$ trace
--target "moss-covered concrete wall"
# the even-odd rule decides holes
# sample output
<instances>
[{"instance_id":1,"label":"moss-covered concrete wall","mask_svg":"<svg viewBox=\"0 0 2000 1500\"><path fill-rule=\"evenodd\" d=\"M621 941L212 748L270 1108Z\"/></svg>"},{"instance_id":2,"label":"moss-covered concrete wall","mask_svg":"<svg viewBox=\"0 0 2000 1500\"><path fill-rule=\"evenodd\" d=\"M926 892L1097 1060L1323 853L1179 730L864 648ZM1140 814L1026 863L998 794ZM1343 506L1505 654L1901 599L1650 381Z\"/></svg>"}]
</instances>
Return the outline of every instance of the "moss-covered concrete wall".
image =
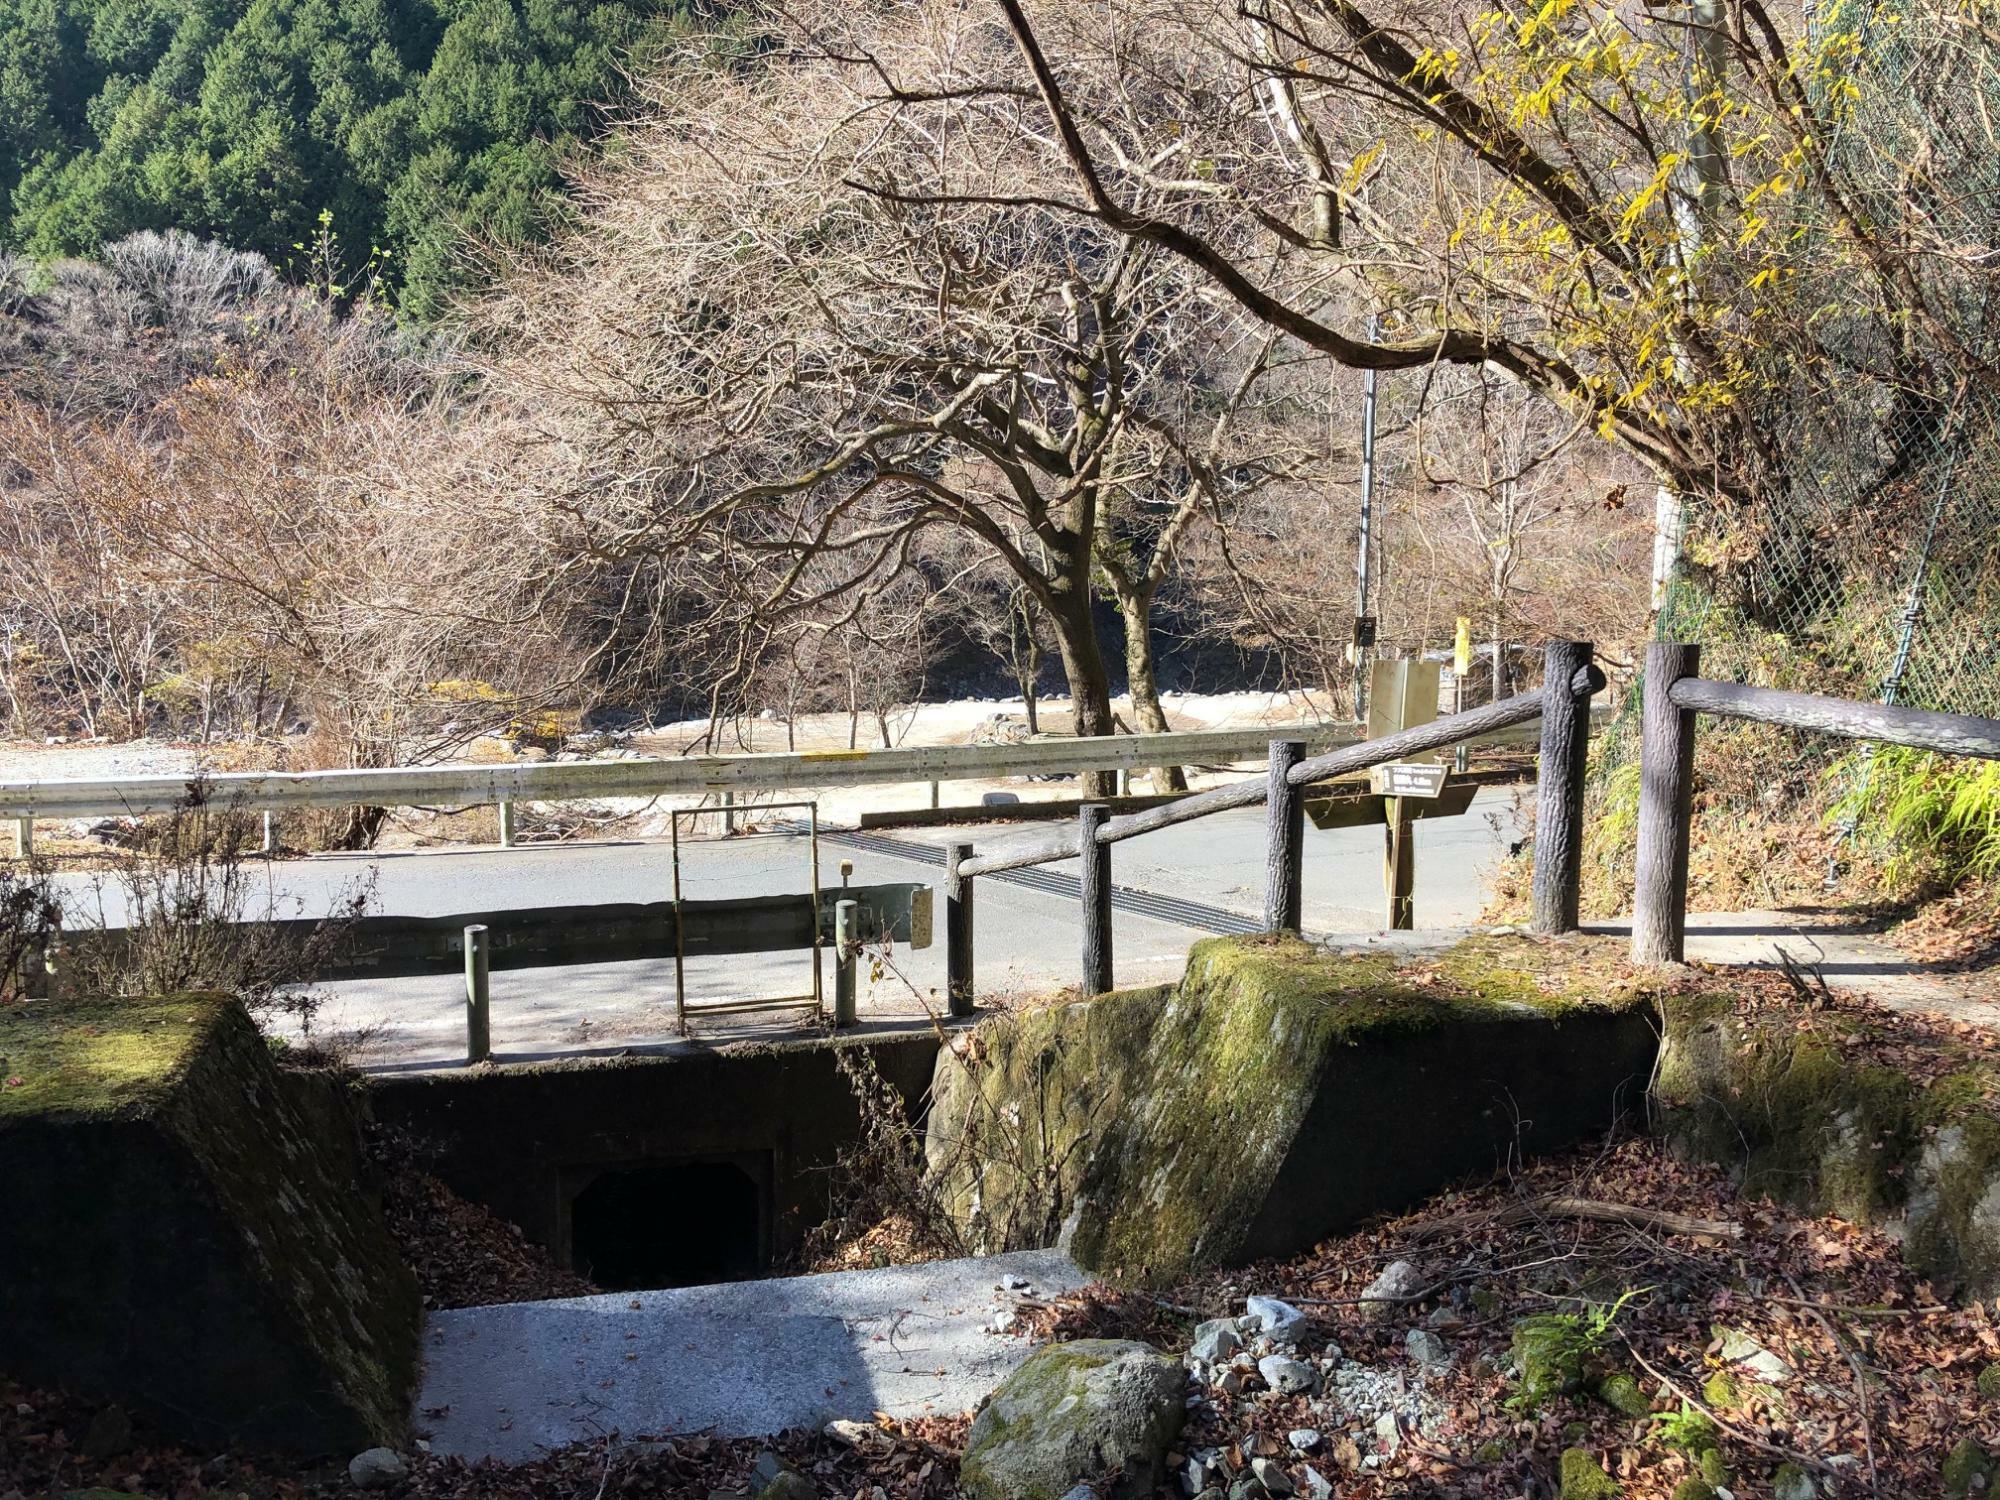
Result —
<instances>
[{"instance_id":1,"label":"moss-covered concrete wall","mask_svg":"<svg viewBox=\"0 0 2000 1500\"><path fill-rule=\"evenodd\" d=\"M30 1003L0 1010L0 1072L21 1080L0 1094L0 1367L15 1375L123 1403L189 1439L340 1453L400 1437L418 1375L419 1294L357 1172L353 1119L328 1087L304 1094L278 1072L262 1039L238 1004L205 997L89 1004Z\"/></svg>"},{"instance_id":2,"label":"moss-covered concrete wall","mask_svg":"<svg viewBox=\"0 0 2000 1500\"><path fill-rule=\"evenodd\" d=\"M973 1242L989 1250L1050 1243L1060 1231L1082 1266L1138 1282L1163 1282L1191 1268L1293 1253L1373 1215L1409 1204L1459 1176L1601 1132L1640 1101L1658 1049L1649 992L1613 978L1589 939L1560 944L1478 938L1405 969L1387 955L1332 955L1292 938L1214 939L1195 946L1182 984L993 1019L939 1059L927 1146L934 1176Z\"/></svg>"},{"instance_id":3,"label":"moss-covered concrete wall","mask_svg":"<svg viewBox=\"0 0 2000 1500\"><path fill-rule=\"evenodd\" d=\"M1839 1012L1814 1016L1804 1031L1796 1008L1744 1009L1726 994L1679 995L1665 1003L1665 1041L1656 1092L1662 1126L1677 1150L1731 1168L1747 1191L1805 1208L1887 1227L1903 1237L1905 1260L1943 1291L1987 1295L2000 1290L2000 1104L2000 1070L1970 1050L1954 1058L1949 1040L1912 1038L1904 1044L1924 1051L1921 1081L1879 1044L1867 1014Z\"/></svg>"}]
</instances>

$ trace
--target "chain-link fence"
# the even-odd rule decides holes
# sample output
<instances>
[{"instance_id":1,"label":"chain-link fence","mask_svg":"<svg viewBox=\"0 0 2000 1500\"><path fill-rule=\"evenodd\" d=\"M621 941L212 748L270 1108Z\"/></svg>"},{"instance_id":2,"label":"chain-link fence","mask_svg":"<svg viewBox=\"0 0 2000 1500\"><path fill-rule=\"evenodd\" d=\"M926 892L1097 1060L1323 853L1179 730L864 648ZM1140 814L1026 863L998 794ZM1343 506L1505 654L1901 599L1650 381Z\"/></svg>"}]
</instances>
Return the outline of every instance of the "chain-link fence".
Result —
<instances>
[{"instance_id":1,"label":"chain-link fence","mask_svg":"<svg viewBox=\"0 0 2000 1500\"><path fill-rule=\"evenodd\" d=\"M1833 187L1859 225L1891 247L1915 291L1900 308L1876 305L1854 275L1855 257L1831 252L1828 227L1799 220L1794 268L1806 291L1794 305L1814 309L1809 347L1789 346L1767 374L1762 427L1776 435L1778 480L1749 507L1694 498L1661 519L1671 568L1656 619L1657 637L1701 643L1703 676L2000 718L2000 355L2000 140L2000 51L1947 7L1892 8L1875 0L1842 0L1808 17L1813 26L1859 39L1846 73L1822 71L1818 88L1843 91L1831 106ZM1875 756L1846 742L1764 726L1716 723L1702 734L1694 902L1716 908L1782 904L1849 885L1848 895L1886 894L1872 792L1882 792ZM1638 693L1632 693L1600 744L1594 792L1598 823L1594 905L1616 911L1624 900L1637 795Z\"/></svg>"}]
</instances>

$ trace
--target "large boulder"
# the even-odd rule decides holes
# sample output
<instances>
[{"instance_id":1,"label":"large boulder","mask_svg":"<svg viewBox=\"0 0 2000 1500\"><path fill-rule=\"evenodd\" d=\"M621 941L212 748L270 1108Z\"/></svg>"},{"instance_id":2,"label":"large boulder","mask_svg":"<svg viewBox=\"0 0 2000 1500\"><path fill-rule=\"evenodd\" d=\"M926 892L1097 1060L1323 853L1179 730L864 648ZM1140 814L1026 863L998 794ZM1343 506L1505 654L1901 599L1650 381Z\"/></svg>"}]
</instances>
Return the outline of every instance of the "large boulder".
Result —
<instances>
[{"instance_id":1,"label":"large boulder","mask_svg":"<svg viewBox=\"0 0 2000 1500\"><path fill-rule=\"evenodd\" d=\"M1116 1340L1083 1340L1039 1349L1002 1383L971 1426L960 1473L961 1485L972 1500L1058 1500L1116 1470L1120 1477L1110 1495L1126 1500L1153 1495L1165 1478L1167 1453L1184 1423L1186 1375L1179 1363L1140 1343Z\"/></svg>"},{"instance_id":2,"label":"large boulder","mask_svg":"<svg viewBox=\"0 0 2000 1500\"><path fill-rule=\"evenodd\" d=\"M939 1057L926 1147L934 1180L971 1245L986 1252L1063 1242L1081 1266L1110 1277L1159 1284L1196 1267L1290 1255L1378 1214L1415 1202L1456 1178L1598 1134L1641 1099L1658 1051L1650 992L1627 978L1608 942L1478 938L1404 968L1387 953L1334 954L1293 937L1208 940L1193 947L1182 984L993 1018Z\"/></svg>"},{"instance_id":3,"label":"large boulder","mask_svg":"<svg viewBox=\"0 0 2000 1500\"><path fill-rule=\"evenodd\" d=\"M278 1072L266 1044L239 1004L207 997L87 1003L33 1002L0 1009L0 1257L0 1370L118 1403L189 1441L345 1454L402 1437L419 1361L420 1295L362 1181L355 1124L338 1081L316 1087Z\"/></svg>"}]
</instances>

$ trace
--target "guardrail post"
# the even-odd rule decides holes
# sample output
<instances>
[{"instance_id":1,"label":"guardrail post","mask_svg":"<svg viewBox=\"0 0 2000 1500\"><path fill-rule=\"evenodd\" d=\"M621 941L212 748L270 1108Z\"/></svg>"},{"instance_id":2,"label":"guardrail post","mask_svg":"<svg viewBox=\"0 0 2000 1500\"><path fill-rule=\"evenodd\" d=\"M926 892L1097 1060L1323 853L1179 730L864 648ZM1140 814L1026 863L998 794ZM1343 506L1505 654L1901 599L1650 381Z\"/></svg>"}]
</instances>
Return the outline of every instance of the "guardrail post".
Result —
<instances>
[{"instance_id":1,"label":"guardrail post","mask_svg":"<svg viewBox=\"0 0 2000 1500\"><path fill-rule=\"evenodd\" d=\"M1102 803L1084 804L1079 811L1079 837L1082 922L1082 987L1086 998L1108 993L1112 987L1113 959L1110 845L1099 842L1097 834L1110 812Z\"/></svg>"},{"instance_id":2,"label":"guardrail post","mask_svg":"<svg viewBox=\"0 0 2000 1500\"><path fill-rule=\"evenodd\" d=\"M1677 680L1698 674L1699 646L1679 643L1653 643L1646 650L1643 681L1641 779L1632 943L1632 959L1645 965L1683 962L1691 827L1692 788L1696 714L1672 703L1669 690Z\"/></svg>"},{"instance_id":3,"label":"guardrail post","mask_svg":"<svg viewBox=\"0 0 2000 1500\"><path fill-rule=\"evenodd\" d=\"M1301 741L1274 740L1269 745L1267 805L1267 869L1265 923L1266 931L1299 931L1302 921L1303 788L1290 781L1290 771L1305 758L1306 744Z\"/></svg>"},{"instance_id":4,"label":"guardrail post","mask_svg":"<svg viewBox=\"0 0 2000 1500\"><path fill-rule=\"evenodd\" d=\"M269 855L276 853L275 815L272 811L267 810L262 813L262 853Z\"/></svg>"},{"instance_id":5,"label":"guardrail post","mask_svg":"<svg viewBox=\"0 0 2000 1500\"><path fill-rule=\"evenodd\" d=\"M929 782L929 807L933 810L940 809L940 782L934 779Z\"/></svg>"},{"instance_id":6,"label":"guardrail post","mask_svg":"<svg viewBox=\"0 0 2000 1500\"><path fill-rule=\"evenodd\" d=\"M487 926L474 924L464 928L463 939L467 1003L467 1066L487 1061L491 1058L490 1031L490 934Z\"/></svg>"},{"instance_id":7,"label":"guardrail post","mask_svg":"<svg viewBox=\"0 0 2000 1500\"><path fill-rule=\"evenodd\" d=\"M950 1015L958 1017L974 1014L974 878L961 873L960 865L974 856L974 846L969 843L953 843L947 847L944 880L947 1000Z\"/></svg>"},{"instance_id":8,"label":"guardrail post","mask_svg":"<svg viewBox=\"0 0 2000 1500\"><path fill-rule=\"evenodd\" d=\"M833 1023L836 1028L851 1027L857 1023L856 970L858 947L859 903L850 898L836 902L834 931L836 958L835 990Z\"/></svg>"},{"instance_id":9,"label":"guardrail post","mask_svg":"<svg viewBox=\"0 0 2000 1500\"><path fill-rule=\"evenodd\" d=\"M735 830L735 795L733 790L724 790L723 795L723 824L725 835L733 834Z\"/></svg>"},{"instance_id":10,"label":"guardrail post","mask_svg":"<svg viewBox=\"0 0 2000 1500\"><path fill-rule=\"evenodd\" d=\"M14 835L16 857L24 861L33 857L33 817L20 817L15 820Z\"/></svg>"},{"instance_id":11,"label":"guardrail post","mask_svg":"<svg viewBox=\"0 0 2000 1500\"><path fill-rule=\"evenodd\" d=\"M499 840L501 848L509 848L513 846L515 835L515 822L514 807L512 801L502 801L497 804L499 828Z\"/></svg>"},{"instance_id":12,"label":"guardrail post","mask_svg":"<svg viewBox=\"0 0 2000 1500\"><path fill-rule=\"evenodd\" d=\"M1532 931L1544 934L1569 933L1578 927L1580 896L1584 796L1590 720L1589 699L1576 697L1571 685L1577 673L1591 665L1595 650L1591 643L1556 641L1546 646L1538 780L1537 814L1533 840Z\"/></svg>"}]
</instances>

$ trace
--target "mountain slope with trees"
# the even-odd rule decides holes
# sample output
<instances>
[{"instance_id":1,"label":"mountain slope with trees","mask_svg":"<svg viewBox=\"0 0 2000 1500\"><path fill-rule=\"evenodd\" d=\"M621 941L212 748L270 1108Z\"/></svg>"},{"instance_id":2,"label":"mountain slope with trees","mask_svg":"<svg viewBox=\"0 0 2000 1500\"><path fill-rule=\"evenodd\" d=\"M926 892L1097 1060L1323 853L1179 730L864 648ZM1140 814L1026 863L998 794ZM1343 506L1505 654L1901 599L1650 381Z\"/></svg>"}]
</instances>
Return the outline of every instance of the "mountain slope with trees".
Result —
<instances>
[{"instance_id":1,"label":"mountain slope with trees","mask_svg":"<svg viewBox=\"0 0 2000 1500\"><path fill-rule=\"evenodd\" d=\"M92 254L134 230L181 228L287 265L326 222L351 253L387 252L385 283L414 314L433 315L467 271L454 249L461 234L507 246L535 240L562 199L561 159L573 142L590 137L625 94L628 68L656 49L690 6L678 0L418 0L392 5L380 0L0 0L0 246L40 257Z\"/></svg>"}]
</instances>

